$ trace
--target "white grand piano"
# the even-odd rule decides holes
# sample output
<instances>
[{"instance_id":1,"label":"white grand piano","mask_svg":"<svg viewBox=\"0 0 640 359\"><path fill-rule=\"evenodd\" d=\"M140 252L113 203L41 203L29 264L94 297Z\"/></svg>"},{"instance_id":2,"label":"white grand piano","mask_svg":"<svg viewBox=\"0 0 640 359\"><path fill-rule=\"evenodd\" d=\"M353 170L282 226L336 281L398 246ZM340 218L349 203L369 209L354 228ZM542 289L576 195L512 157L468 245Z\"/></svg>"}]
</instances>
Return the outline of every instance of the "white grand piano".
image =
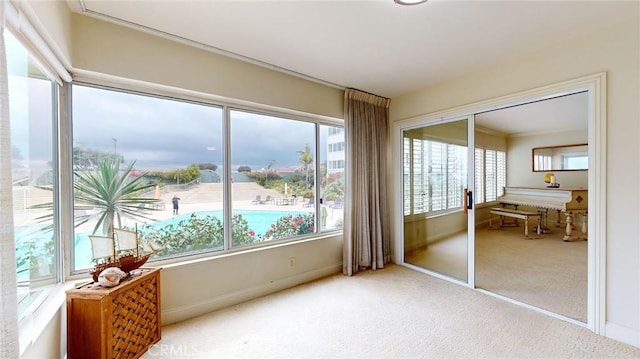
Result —
<instances>
[{"instance_id":1,"label":"white grand piano","mask_svg":"<svg viewBox=\"0 0 640 359\"><path fill-rule=\"evenodd\" d=\"M536 208L541 214L541 218L543 218L543 227L548 230L546 223L546 218L548 210L557 210L557 219L556 226L561 226L561 213L565 215L566 219L566 223L564 241L577 240L587 240L587 234L588 189L584 188L553 188L513 187L505 187L503 196L499 197L498 200L503 206L510 205L515 206L516 210L520 206L527 206ZM576 214L582 217L581 229L581 233L573 235L574 222Z\"/></svg>"}]
</instances>

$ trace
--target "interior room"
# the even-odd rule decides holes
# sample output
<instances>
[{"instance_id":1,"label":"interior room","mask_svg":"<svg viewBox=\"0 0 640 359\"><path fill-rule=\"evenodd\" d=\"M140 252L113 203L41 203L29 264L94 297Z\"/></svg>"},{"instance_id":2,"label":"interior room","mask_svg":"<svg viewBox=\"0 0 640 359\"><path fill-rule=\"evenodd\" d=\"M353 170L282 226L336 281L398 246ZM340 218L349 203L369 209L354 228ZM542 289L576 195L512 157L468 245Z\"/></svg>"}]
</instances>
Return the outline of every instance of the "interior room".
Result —
<instances>
[{"instance_id":1,"label":"interior room","mask_svg":"<svg viewBox=\"0 0 640 359\"><path fill-rule=\"evenodd\" d=\"M638 238L640 152L633 149L640 136L640 3L627 1L491 2L429 0L407 6L395 1L278 2L126 1L77 0L59 1L4 0L3 90L0 159L2 207L0 325L7 330L0 340L0 358L74 357L77 350L108 350L72 339L78 332L78 301L87 287L116 295L126 286L107 287L91 279L97 256L89 237L104 235L116 247L116 229L135 228L135 240L160 243L136 277L122 283L146 283L153 317L156 332L133 357L204 356L204 347L215 344L221 356L385 357L448 356L462 357L531 356L637 357L640 352L640 244ZM95 172L136 184L134 207L111 208L90 195ZM375 103L379 120L368 130L358 126L352 105L363 97ZM383 324L361 331L362 317L373 313ZM282 352L273 333L287 333L292 352ZM257 229L250 214L279 217ZM369 350L357 351L345 337L371 344ZM372 243L354 242L360 227L371 236ZM184 224L200 228L199 236L177 228ZM375 166L360 166L363 161L378 157ZM151 223L161 222L167 226L154 230ZM306 332L319 340L301 339ZM136 296L121 307L140 301ZM377 152L364 149L372 142ZM107 342L112 334L94 340Z\"/></svg>"},{"instance_id":2,"label":"interior room","mask_svg":"<svg viewBox=\"0 0 640 359\"><path fill-rule=\"evenodd\" d=\"M474 135L475 161L480 163L475 170L475 269L475 286L494 293L586 323L587 319L587 244L582 238L571 240L571 246L565 245L566 219L558 216L559 211L545 209L540 217L537 207L531 203L518 205L518 210L532 214L523 218L505 217L491 211L497 207L501 210L512 204L505 199L504 187L536 188L553 186L546 178L548 173L553 173L553 181L559 188L588 189L588 165L569 168L561 165L574 156L588 157L588 97L585 91L535 102L520 104L476 114ZM419 212L406 214L404 220L405 262L412 265L466 282L468 269L467 265L468 245L466 216L460 212L444 213L436 218L425 218ZM441 141L445 137L448 143L466 146L466 128L457 122L405 130L404 138L422 141ZM536 160L543 152L555 158L556 167L537 167ZM580 224L587 216L579 216L571 230L581 230ZM419 153L414 153L410 162L417 166ZM411 199L405 198L405 209L415 204L406 204ZM587 210L587 201L580 206ZM536 192L537 199L545 194ZM545 227L537 230L539 222ZM483 178L492 178L487 181L479 181Z\"/></svg>"}]
</instances>

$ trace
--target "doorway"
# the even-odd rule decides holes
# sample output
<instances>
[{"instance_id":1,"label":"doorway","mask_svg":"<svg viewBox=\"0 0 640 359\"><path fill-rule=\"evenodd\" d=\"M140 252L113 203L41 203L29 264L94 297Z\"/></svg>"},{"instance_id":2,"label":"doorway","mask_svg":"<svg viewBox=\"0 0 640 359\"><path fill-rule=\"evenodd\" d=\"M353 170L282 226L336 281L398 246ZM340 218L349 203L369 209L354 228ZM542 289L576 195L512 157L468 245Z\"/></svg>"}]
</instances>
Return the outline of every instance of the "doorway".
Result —
<instances>
[{"instance_id":1,"label":"doorway","mask_svg":"<svg viewBox=\"0 0 640 359\"><path fill-rule=\"evenodd\" d=\"M604 285L605 260L603 253L606 229L604 221L599 221L595 227L597 215L605 216L605 193L606 123L602 110L606 101L603 88L606 74L597 74L582 78L500 98L394 123L394 143L395 158L404 158L395 170L403 175L394 177L394 190L404 195L397 196L394 205L394 217L396 238L403 238L396 242L396 261L423 272L462 284L515 303L576 324L585 326L597 333L602 333L604 329L605 296ZM573 284L581 283L577 292L581 302L578 312L571 313L560 308L554 308L533 300L514 297L510 294L491 287L491 277L484 273L483 250L478 244L486 233L489 209L500 201L486 204L476 203L471 213L472 223L467 222L465 236L458 237L458 241L467 243L466 260L467 278L460 274L465 266L453 265L462 252L442 252L437 261L421 262L417 249L432 246L427 233L435 226L411 212L411 205L404 200L412 197L416 202L416 191L410 192L411 182L408 177L416 174L405 169L411 158L405 148L411 131L444 122L442 118L467 115L473 120L468 148L482 147L482 136L496 133L491 128L483 127L483 113L581 93L586 96L586 116L582 120L585 124L588 147L588 170L581 173L586 179L589 196L587 221L588 241L566 243L560 239L555 244L578 250L580 276L585 279L576 280L568 279ZM532 173L531 146L521 161L534 184L524 184L528 186L544 186L544 173ZM557 276L564 276L562 266L572 261L565 256L550 264L542 265L539 270L546 270ZM558 181L564 186L570 186L575 173L558 172ZM505 139L505 153L509 156L515 155L509 151L509 144L526 136L520 134ZM477 171L474 161L479 161L475 153L469 157L467 172ZM545 289L547 283L539 282L533 286L538 293L549 294ZM543 242L538 239L530 240L519 238L520 243L526 242L532 245ZM518 179L520 175L511 173L512 168L507 170L507 179ZM529 123L521 120L509 121L523 128ZM474 197L477 196L478 189L473 177L467 183L473 183ZM555 120L553 130L559 130L563 122ZM510 230L506 228L495 232L508 235ZM515 255L510 258L518 265L519 255ZM573 300L562 300L570 306ZM449 265L456 269L441 269ZM496 260L488 255L488 261ZM434 215L432 220L437 220L438 216ZM500 277L509 277L508 273Z\"/></svg>"},{"instance_id":2,"label":"doorway","mask_svg":"<svg viewBox=\"0 0 640 359\"><path fill-rule=\"evenodd\" d=\"M488 195L483 204L478 203L476 229L475 287L582 323L587 323L588 259L588 244L586 240L564 241L567 216L549 207L555 205L554 195L570 194L586 189L582 207L586 210L588 197L588 165L578 168L573 164L577 158L587 157L588 141L588 93L584 91L484 112L476 114L476 155L481 157L483 148L491 154L500 150L496 144L504 142L505 160L502 168L481 158L475 160L478 165L488 164L475 172L487 180L502 170L506 178L505 187L528 188L533 190L531 196L525 196L517 205L502 203L499 198L505 194L502 187L497 188L497 198L492 196L491 181L486 181ZM527 238L523 235L524 219L504 218L491 212L491 208L516 208L521 212L532 213ZM537 217L544 225L543 233L536 233ZM490 229L487 220L490 216L494 221ZM571 227L580 232L578 224ZM576 216L581 223L583 216Z\"/></svg>"}]
</instances>

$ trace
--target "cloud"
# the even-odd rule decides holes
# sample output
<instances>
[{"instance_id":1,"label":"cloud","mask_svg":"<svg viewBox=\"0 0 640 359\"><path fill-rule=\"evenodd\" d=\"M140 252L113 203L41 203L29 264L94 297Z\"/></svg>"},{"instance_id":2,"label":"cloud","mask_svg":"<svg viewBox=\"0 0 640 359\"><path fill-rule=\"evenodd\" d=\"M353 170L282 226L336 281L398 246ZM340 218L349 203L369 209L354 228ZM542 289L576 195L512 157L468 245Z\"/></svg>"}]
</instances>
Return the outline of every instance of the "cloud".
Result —
<instances>
[{"instance_id":1,"label":"cloud","mask_svg":"<svg viewBox=\"0 0 640 359\"><path fill-rule=\"evenodd\" d=\"M126 161L135 160L139 168L182 168L194 163L213 163L222 166L224 145L222 141L223 121L223 109L215 106L166 99L75 85L73 89L73 145L108 152L116 152L124 156ZM315 124L232 109L230 123L231 166L247 165L254 169L266 167L270 161L275 160L275 168L298 166L299 152L308 144L313 150L315 139Z\"/></svg>"}]
</instances>

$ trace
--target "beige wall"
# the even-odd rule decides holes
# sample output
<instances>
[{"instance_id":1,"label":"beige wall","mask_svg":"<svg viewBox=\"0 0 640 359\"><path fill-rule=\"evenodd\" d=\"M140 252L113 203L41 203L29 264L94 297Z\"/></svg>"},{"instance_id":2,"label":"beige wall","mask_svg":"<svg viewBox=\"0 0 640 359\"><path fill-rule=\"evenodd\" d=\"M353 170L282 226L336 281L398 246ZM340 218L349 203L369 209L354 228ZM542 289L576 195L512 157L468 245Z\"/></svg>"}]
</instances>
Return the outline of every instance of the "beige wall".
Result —
<instances>
[{"instance_id":1,"label":"beige wall","mask_svg":"<svg viewBox=\"0 0 640 359\"><path fill-rule=\"evenodd\" d=\"M63 326L66 326L65 310L61 307L53 316L35 342L30 345L21 356L22 359L32 359L55 358L60 357L60 353L63 353L62 348L64 344L62 342L60 333Z\"/></svg>"},{"instance_id":2,"label":"beige wall","mask_svg":"<svg viewBox=\"0 0 640 359\"><path fill-rule=\"evenodd\" d=\"M635 148L640 136L640 65L640 16L638 11L614 26L546 49L509 62L498 63L492 68L396 98L391 101L390 115L393 122L535 88L605 71L607 72L607 176L606 195L607 201L606 266L606 335L640 346L640 243L639 239L640 195L640 152Z\"/></svg>"},{"instance_id":3,"label":"beige wall","mask_svg":"<svg viewBox=\"0 0 640 359\"><path fill-rule=\"evenodd\" d=\"M570 131L551 133L547 133L543 135L538 135L511 137L508 140L507 165L507 186L524 187L539 187L544 186L544 177L547 172L532 172L531 165L532 167L531 149L535 147L554 146L564 144L576 144L588 142L588 135L586 130L582 131ZM555 173L556 181L560 184L562 188L572 188L587 187L588 184L587 171L547 171Z\"/></svg>"},{"instance_id":4,"label":"beige wall","mask_svg":"<svg viewBox=\"0 0 640 359\"><path fill-rule=\"evenodd\" d=\"M69 60L71 57L71 14L65 1L32 1L28 2L20 1L18 4L24 12L30 15L32 10L38 19L30 19L33 25L39 33L44 39L60 61L66 66L70 64Z\"/></svg>"},{"instance_id":5,"label":"beige wall","mask_svg":"<svg viewBox=\"0 0 640 359\"><path fill-rule=\"evenodd\" d=\"M342 118L343 91L279 72L236 60L128 28L80 15L73 15L73 54L72 61L74 69L158 84L207 94L337 118ZM194 262L168 266L162 272L162 301L163 323L171 323L187 319L210 311L341 271L342 247L340 236L233 254ZM296 268L289 268L289 257L296 257Z\"/></svg>"},{"instance_id":6,"label":"beige wall","mask_svg":"<svg viewBox=\"0 0 640 359\"><path fill-rule=\"evenodd\" d=\"M218 309L242 302L326 276L342 272L342 235L299 242L245 252L240 252L186 264L179 264L172 266L165 266L161 273L162 324L168 324L188 319ZM295 257L295 267L290 269L289 260Z\"/></svg>"},{"instance_id":7,"label":"beige wall","mask_svg":"<svg viewBox=\"0 0 640 359\"><path fill-rule=\"evenodd\" d=\"M274 107L333 118L342 118L343 90L335 88L191 47L134 30L80 15L74 15L51 4L37 4L33 7L41 23L50 31L46 37L55 41L60 56L70 59L73 72L81 73L84 80L93 73L111 76L111 81L119 77L150 83L154 83L203 95L209 99L214 98L251 103L268 109ZM217 309L271 293L342 271L342 235L331 236L248 251L228 254L213 258L165 266L161 274L162 320L164 324L181 321ZM65 339L59 328L60 320L57 316L49 325L37 341L26 350L25 357L59 357L60 341ZM288 267L290 257L295 257L295 268Z\"/></svg>"},{"instance_id":8,"label":"beige wall","mask_svg":"<svg viewBox=\"0 0 640 359\"><path fill-rule=\"evenodd\" d=\"M158 84L207 94L337 118L342 118L343 91L279 72L236 60L128 28L76 14L72 16L73 30L73 52L72 61L74 69ZM341 271L341 256L342 244L339 236L271 248L233 254L195 262L169 266L162 271L162 300L163 324L171 323L187 319L210 311ZM296 268L288 268L289 257L296 257Z\"/></svg>"},{"instance_id":9,"label":"beige wall","mask_svg":"<svg viewBox=\"0 0 640 359\"><path fill-rule=\"evenodd\" d=\"M337 118L343 118L343 90L331 87L280 72L237 60L131 29L85 16L74 14L72 18L73 30L73 42L72 61L74 69L79 69L204 93L224 97Z\"/></svg>"},{"instance_id":10,"label":"beige wall","mask_svg":"<svg viewBox=\"0 0 640 359\"><path fill-rule=\"evenodd\" d=\"M638 242L640 207L640 154L637 150L629 151L631 144L636 144L639 138L640 96L640 21L637 13L612 28L534 53L527 57L499 64L492 68L394 99L391 103L391 117L393 121L554 83L607 70L608 109L607 238L607 321L627 330L640 341L640 246ZM59 5L34 2L34 10L56 45L54 51L71 62L74 69L97 72L263 104L338 118L342 117L342 91L303 79L224 57L80 15L71 15ZM206 310L298 283L339 270L342 244L339 237L299 243L292 245L167 268L163 272L162 287L163 309L166 321L182 320ZM289 256L297 256L297 267L293 270L282 268ZM59 338L60 332L42 337L41 343L49 343L51 338ZM57 348L51 347L49 352L55 357ZM244 281L248 282L245 287L237 287Z\"/></svg>"}]
</instances>

